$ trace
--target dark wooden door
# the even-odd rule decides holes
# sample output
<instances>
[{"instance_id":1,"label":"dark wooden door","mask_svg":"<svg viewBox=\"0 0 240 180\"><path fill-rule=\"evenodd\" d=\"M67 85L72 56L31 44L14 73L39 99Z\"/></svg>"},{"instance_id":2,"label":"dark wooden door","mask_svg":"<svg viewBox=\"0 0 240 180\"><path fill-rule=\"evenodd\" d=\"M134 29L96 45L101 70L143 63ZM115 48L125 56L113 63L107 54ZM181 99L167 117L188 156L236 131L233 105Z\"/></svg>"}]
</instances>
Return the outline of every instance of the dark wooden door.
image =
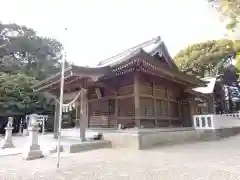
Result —
<instances>
[{"instance_id":1,"label":"dark wooden door","mask_svg":"<svg viewBox=\"0 0 240 180\"><path fill-rule=\"evenodd\" d=\"M186 103L182 104L182 118L183 126L186 127L191 127L192 125L190 110L190 105L189 103Z\"/></svg>"}]
</instances>

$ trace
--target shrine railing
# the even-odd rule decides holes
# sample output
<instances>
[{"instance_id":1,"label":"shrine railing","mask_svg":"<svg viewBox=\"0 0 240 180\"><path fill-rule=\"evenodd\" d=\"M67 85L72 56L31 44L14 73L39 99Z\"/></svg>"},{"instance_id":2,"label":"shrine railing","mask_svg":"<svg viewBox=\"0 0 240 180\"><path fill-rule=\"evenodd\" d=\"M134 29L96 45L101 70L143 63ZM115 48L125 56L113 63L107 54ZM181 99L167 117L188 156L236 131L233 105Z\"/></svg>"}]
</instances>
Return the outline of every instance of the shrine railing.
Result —
<instances>
[{"instance_id":1,"label":"shrine railing","mask_svg":"<svg viewBox=\"0 0 240 180\"><path fill-rule=\"evenodd\" d=\"M240 118L240 113L230 113L228 114L222 114L220 115L227 116Z\"/></svg>"},{"instance_id":2,"label":"shrine railing","mask_svg":"<svg viewBox=\"0 0 240 180\"><path fill-rule=\"evenodd\" d=\"M221 129L225 128L240 127L240 121L239 116L231 116L226 114L224 115L208 114L206 115L194 115L193 118L193 125L195 129Z\"/></svg>"}]
</instances>

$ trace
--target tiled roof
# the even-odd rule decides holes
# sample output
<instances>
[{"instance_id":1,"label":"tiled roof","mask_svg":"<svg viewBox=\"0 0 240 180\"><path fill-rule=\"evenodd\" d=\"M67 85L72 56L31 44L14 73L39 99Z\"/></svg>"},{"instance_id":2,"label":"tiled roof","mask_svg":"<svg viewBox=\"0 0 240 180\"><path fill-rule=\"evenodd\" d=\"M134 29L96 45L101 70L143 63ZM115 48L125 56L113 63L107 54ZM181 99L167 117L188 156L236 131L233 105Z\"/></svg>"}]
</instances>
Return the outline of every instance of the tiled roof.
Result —
<instances>
[{"instance_id":1,"label":"tiled roof","mask_svg":"<svg viewBox=\"0 0 240 180\"><path fill-rule=\"evenodd\" d=\"M196 92L198 92L204 94L209 94L213 93L213 92L215 85L216 81L216 77L205 77L207 78L203 78L200 80L207 82L206 87L201 87L193 88L192 90Z\"/></svg>"}]
</instances>

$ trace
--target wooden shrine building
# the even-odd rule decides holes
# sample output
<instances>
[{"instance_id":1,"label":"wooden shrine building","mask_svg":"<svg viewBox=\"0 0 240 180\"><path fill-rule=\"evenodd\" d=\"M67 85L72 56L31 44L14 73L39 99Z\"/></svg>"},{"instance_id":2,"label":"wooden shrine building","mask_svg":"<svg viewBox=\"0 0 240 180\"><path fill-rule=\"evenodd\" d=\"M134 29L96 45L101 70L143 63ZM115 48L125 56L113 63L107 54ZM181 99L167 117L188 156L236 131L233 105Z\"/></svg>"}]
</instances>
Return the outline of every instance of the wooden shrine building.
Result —
<instances>
[{"instance_id":1,"label":"wooden shrine building","mask_svg":"<svg viewBox=\"0 0 240 180\"><path fill-rule=\"evenodd\" d=\"M65 76L64 95L70 94L74 92L79 92L82 87L86 90L87 106L87 127L116 127L120 124L128 128L138 126L149 128L158 127L173 127L192 126L192 115L196 113L199 107L200 101L197 94L185 91L188 89L200 86L205 86L206 82L197 79L193 77L180 72L170 56L163 42L159 40L150 51L141 47L127 53L123 56L118 56L115 61L103 66L99 66L94 68L77 66L73 65L65 69ZM35 91L45 91L49 92L57 97L59 96L60 80L60 74L57 74L37 84L33 87ZM80 102L75 108L79 111Z\"/></svg>"}]
</instances>

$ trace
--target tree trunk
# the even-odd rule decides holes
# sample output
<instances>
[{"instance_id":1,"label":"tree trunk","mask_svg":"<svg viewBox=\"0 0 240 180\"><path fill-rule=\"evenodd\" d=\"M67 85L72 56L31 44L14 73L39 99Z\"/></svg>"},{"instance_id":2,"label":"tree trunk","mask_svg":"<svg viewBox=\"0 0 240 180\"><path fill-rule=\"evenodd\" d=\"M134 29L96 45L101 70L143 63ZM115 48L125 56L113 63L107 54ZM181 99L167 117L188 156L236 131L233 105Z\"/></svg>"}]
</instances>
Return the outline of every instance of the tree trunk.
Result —
<instances>
[{"instance_id":1,"label":"tree trunk","mask_svg":"<svg viewBox=\"0 0 240 180\"><path fill-rule=\"evenodd\" d=\"M229 86L227 86L228 94L229 108L230 113L234 112L233 111L233 106L232 108L233 104L231 98L230 90Z\"/></svg>"}]
</instances>

